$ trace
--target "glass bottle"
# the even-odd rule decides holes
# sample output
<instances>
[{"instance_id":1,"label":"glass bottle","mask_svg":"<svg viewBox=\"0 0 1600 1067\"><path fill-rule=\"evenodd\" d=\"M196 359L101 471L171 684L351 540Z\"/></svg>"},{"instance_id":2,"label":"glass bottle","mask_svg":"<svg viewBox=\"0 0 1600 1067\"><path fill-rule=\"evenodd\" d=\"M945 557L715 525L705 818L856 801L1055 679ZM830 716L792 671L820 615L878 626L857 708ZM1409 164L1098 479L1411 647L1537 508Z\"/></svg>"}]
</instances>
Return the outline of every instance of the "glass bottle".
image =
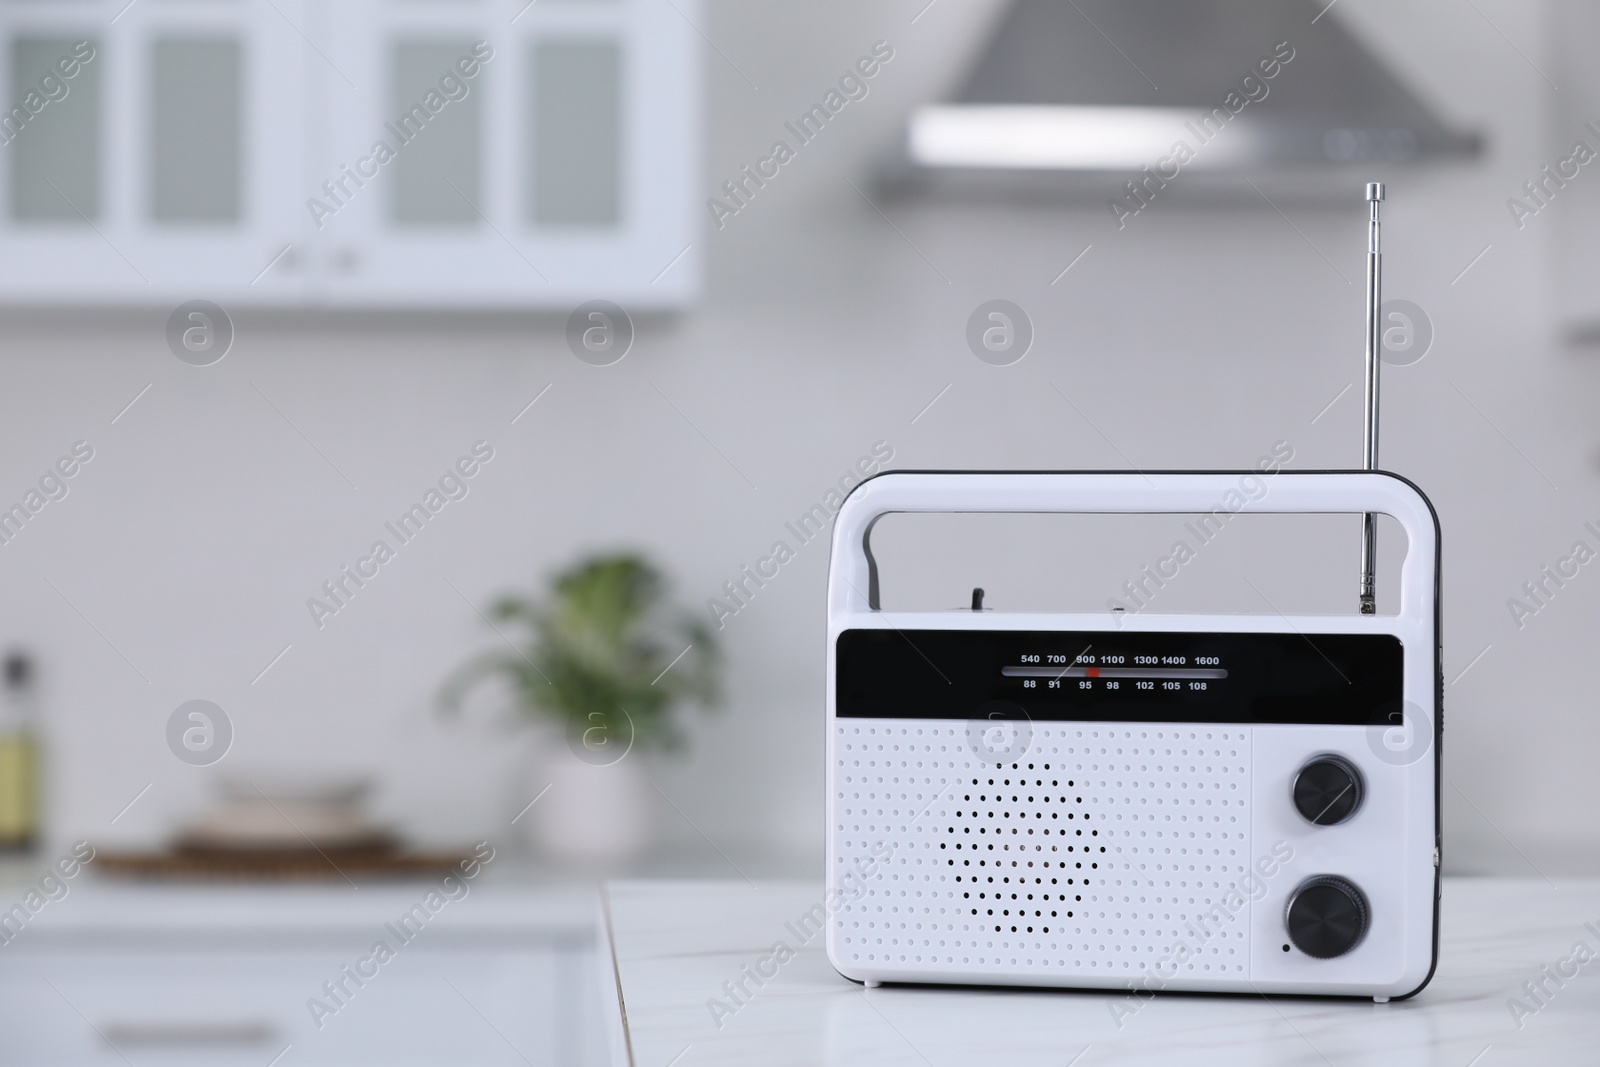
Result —
<instances>
[{"instance_id":1,"label":"glass bottle","mask_svg":"<svg viewBox=\"0 0 1600 1067\"><path fill-rule=\"evenodd\" d=\"M26 653L14 651L6 655L3 666L3 690L0 694L0 850L21 850L31 848L37 839L39 829L37 718L34 663Z\"/></svg>"}]
</instances>

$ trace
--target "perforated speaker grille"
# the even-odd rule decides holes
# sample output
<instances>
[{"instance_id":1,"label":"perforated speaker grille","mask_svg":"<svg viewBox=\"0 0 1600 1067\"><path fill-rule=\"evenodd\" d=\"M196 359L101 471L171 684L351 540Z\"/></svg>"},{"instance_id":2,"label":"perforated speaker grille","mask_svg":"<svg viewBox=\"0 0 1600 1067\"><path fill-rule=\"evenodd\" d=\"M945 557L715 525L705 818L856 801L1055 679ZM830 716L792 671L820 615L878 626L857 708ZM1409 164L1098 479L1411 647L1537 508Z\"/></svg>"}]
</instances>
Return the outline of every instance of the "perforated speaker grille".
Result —
<instances>
[{"instance_id":1,"label":"perforated speaker grille","mask_svg":"<svg viewBox=\"0 0 1600 1067\"><path fill-rule=\"evenodd\" d=\"M980 755L964 722L857 720L835 723L834 866L844 902L835 916L837 957L866 970L1049 975L1115 982L1147 973L1182 942L1189 950L1178 974L1191 978L1238 978L1248 973L1248 916L1224 902L1249 870L1249 732L1239 727L1035 722L1027 749L999 764ZM868 856L878 857L867 878L853 883L844 875Z\"/></svg>"}]
</instances>

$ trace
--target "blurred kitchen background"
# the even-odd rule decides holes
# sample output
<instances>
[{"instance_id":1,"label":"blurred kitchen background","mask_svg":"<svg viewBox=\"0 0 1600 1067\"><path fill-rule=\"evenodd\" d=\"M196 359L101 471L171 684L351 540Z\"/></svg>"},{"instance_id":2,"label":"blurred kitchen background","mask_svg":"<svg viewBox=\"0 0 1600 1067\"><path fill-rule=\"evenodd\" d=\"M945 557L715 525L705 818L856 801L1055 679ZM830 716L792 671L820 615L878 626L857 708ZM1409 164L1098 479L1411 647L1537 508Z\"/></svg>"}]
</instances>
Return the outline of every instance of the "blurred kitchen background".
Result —
<instances>
[{"instance_id":1,"label":"blurred kitchen background","mask_svg":"<svg viewBox=\"0 0 1600 1067\"><path fill-rule=\"evenodd\" d=\"M121 921L192 933L208 882L162 880L174 843L265 817L255 799L404 858L467 857L480 840L497 850L484 885L578 886L611 869L749 879L814 872L820 862L826 541L796 535L854 472L886 468L1249 468L1276 449L1292 470L1359 466L1365 181L1385 180L1387 323L1382 461L1430 494L1444 527L1446 871L1549 877L1600 872L1591 639L1600 620L1600 576L1545 577L1600 525L1600 245L1600 78L1591 59L1600 13L1576 0L1095 2L924 0L786 5L691 0L65 0L0 8L0 83L9 112L0 129L0 505L28 512L0 530L0 645L26 655L32 726L41 791L36 845L11 867L16 899L79 840L124 863L37 919L113 933ZM673 749L645 745L588 795L556 716L524 713L502 674L441 709L446 680L476 655L528 649L516 619L490 621L502 594L551 604L553 575L605 555L643 558L667 580L665 599L709 632L682 663L721 681L715 708L684 694ZM1031 519L884 523L885 600L954 609L980 584L994 606L1101 608L1172 544L1175 525ZM1264 520L1196 561L1160 595L1172 609L1354 610L1357 529L1351 520ZM558 895L532 944L582 956L589 906ZM603 841L591 854L538 819L544 805ZM991 300L1009 300L1008 339L983 347ZM126 1020L123 1045L160 1049L165 1031ZM782 541L794 551L761 585L744 577ZM300 895L296 914L331 924L344 906ZM564 957L533 954L543 988L561 989ZM388 532L437 486L421 531ZM106 933L96 982L126 964ZM317 983L284 994L298 1024ZM581 1060L577 1037L538 1063ZM79 1062L40 1043L37 1062ZM1193 161L1160 162L1182 138ZM64 1026L84 1025L45 989ZM1402 547L1385 540L1386 583ZM383 538L394 558L361 563Z\"/></svg>"}]
</instances>

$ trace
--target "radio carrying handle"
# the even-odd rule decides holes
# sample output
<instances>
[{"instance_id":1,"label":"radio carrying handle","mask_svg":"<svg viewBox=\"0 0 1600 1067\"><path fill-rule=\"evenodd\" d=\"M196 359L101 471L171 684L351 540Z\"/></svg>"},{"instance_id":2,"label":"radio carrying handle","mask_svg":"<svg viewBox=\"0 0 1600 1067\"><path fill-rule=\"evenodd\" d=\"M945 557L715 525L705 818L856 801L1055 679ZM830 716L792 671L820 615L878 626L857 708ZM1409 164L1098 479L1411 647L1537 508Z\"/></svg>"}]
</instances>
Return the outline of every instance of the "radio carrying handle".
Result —
<instances>
[{"instance_id":1,"label":"radio carrying handle","mask_svg":"<svg viewBox=\"0 0 1600 1067\"><path fill-rule=\"evenodd\" d=\"M1408 480L1387 472L1341 471L1281 471L1274 473L1246 470L1209 472L971 472L925 471L885 472L858 485L845 500L834 522L828 590L830 616L880 610L876 561L871 554L870 535L876 521L889 513L1197 514L1221 511L1230 514L1388 514L1400 523L1410 542L1401 569L1400 615L1432 620L1436 607L1439 539L1438 521L1427 498ZM1246 476L1264 481L1268 490L1254 501L1247 496L1241 483Z\"/></svg>"}]
</instances>

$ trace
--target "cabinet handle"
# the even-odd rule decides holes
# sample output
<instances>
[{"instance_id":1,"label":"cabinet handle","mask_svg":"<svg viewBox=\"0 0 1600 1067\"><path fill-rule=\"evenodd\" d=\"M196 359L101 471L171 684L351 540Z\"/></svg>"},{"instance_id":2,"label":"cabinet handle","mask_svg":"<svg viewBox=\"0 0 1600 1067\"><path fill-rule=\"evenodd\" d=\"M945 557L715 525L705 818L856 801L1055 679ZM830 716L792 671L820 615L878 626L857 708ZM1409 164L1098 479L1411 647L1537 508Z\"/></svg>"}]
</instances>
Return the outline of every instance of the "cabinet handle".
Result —
<instances>
[{"instance_id":1,"label":"cabinet handle","mask_svg":"<svg viewBox=\"0 0 1600 1067\"><path fill-rule=\"evenodd\" d=\"M120 1021L107 1022L99 1027L101 1034L113 1047L136 1046L150 1047L171 1046L255 1045L270 1042L278 1030L271 1022L242 1020L238 1021L172 1021L150 1022Z\"/></svg>"}]
</instances>

